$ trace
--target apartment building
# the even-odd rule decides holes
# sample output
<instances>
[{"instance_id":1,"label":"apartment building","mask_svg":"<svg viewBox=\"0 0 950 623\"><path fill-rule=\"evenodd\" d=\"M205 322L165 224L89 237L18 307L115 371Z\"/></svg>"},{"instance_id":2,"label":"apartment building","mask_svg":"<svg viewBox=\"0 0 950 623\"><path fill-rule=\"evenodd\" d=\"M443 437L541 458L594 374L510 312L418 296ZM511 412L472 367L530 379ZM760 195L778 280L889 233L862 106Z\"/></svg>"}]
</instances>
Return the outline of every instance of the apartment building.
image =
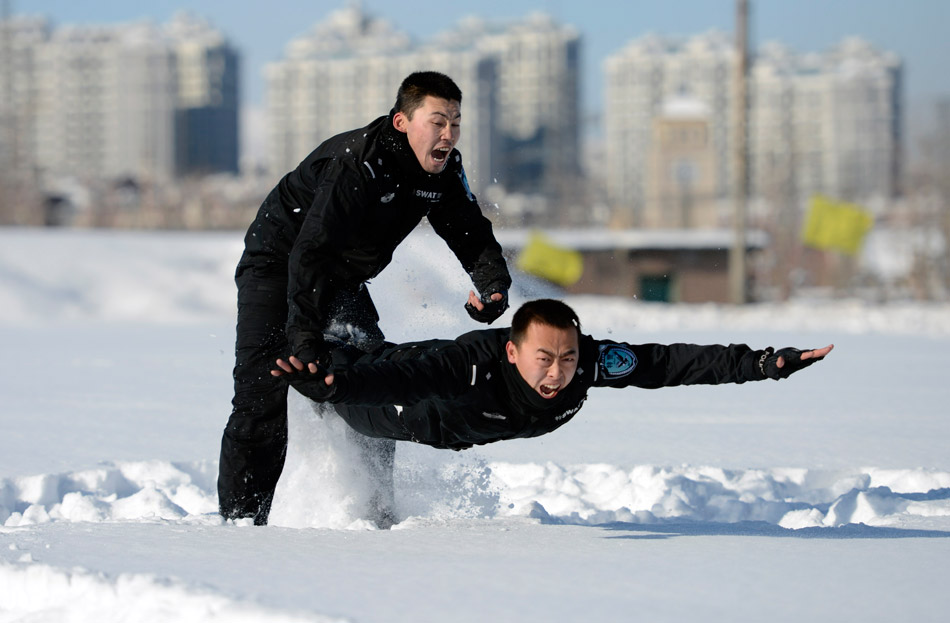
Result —
<instances>
[{"instance_id":1,"label":"apartment building","mask_svg":"<svg viewBox=\"0 0 950 623\"><path fill-rule=\"evenodd\" d=\"M80 179L116 179L126 177L154 180L169 180L174 174L173 124L175 99L174 60L171 48L157 27L146 22L117 26L68 26L55 30L49 40L37 48L37 107L36 111L37 165L45 177L71 176Z\"/></svg>"},{"instance_id":2,"label":"apartment building","mask_svg":"<svg viewBox=\"0 0 950 623\"><path fill-rule=\"evenodd\" d=\"M778 44L765 44L754 56L749 75L749 186L753 202L801 206L816 192L856 202L899 193L902 129L902 62L892 53L878 51L865 41L851 37L822 53L797 54ZM609 198L617 224L645 226L658 220L649 214L660 209L665 197L651 195L651 189L664 187L657 176L674 178L690 168L681 161L670 163L665 172L650 168L650 161L656 162L655 124L674 101L691 100L700 106L712 156L704 165L712 168L712 188L703 199L722 226L729 212L721 205L732 197L734 83L736 56L730 37L715 31L683 40L652 35L636 40L606 60L606 103L605 108Z\"/></svg>"},{"instance_id":3,"label":"apartment building","mask_svg":"<svg viewBox=\"0 0 950 623\"><path fill-rule=\"evenodd\" d=\"M893 53L879 51L861 39L849 37L822 54L795 54L780 44L773 43L763 46L751 71L750 181L752 193L757 196L783 195L799 200L821 193L853 201L864 201L876 197L890 198L899 192L902 130L902 63Z\"/></svg>"},{"instance_id":4,"label":"apartment building","mask_svg":"<svg viewBox=\"0 0 950 623\"><path fill-rule=\"evenodd\" d=\"M68 178L83 182L131 179L161 183L186 174L237 170L238 144L238 55L223 36L204 22L182 13L163 27L147 21L113 25L67 25L55 28L41 18L17 17L4 21L0 46L0 87L4 93L3 124L5 139L0 139L0 152L29 172L43 188L56 187L56 181Z\"/></svg>"},{"instance_id":5,"label":"apartment building","mask_svg":"<svg viewBox=\"0 0 950 623\"><path fill-rule=\"evenodd\" d=\"M731 129L732 94L731 79L735 64L735 55L731 39L723 33L711 32L685 40L649 35L633 41L605 61L605 121L608 200L613 210L615 224L622 226L643 226L649 211L658 209L657 204L664 198L648 196L651 157L655 161L653 136L655 120L666 117L670 110L682 109L682 102L693 102L686 107L695 111L702 108L700 121L704 122L712 157L707 163L714 171L695 171L696 175L713 180L704 186L707 195L694 198L706 202L729 195L731 164L728 154L732 144ZM673 178L678 172L672 169L666 172Z\"/></svg>"},{"instance_id":6,"label":"apartment building","mask_svg":"<svg viewBox=\"0 0 950 623\"><path fill-rule=\"evenodd\" d=\"M28 177L32 175L32 164L36 159L36 137L34 133L38 82L36 72L36 47L49 38L51 29L49 22L43 18L18 16L0 21L0 166L5 176Z\"/></svg>"},{"instance_id":7,"label":"apartment building","mask_svg":"<svg viewBox=\"0 0 950 623\"><path fill-rule=\"evenodd\" d=\"M330 14L307 34L287 44L284 59L267 66L267 100L270 129L271 166L277 175L291 169L324 139L336 133L358 127L391 110L400 80L415 70L437 70L451 76L463 91L462 132L459 144L470 181L477 193L494 184L506 184L525 192L548 192L579 170L578 87L578 34L538 14L521 21L499 24L471 18L423 43L416 42L385 20L378 19L351 5Z\"/></svg>"},{"instance_id":8,"label":"apartment building","mask_svg":"<svg viewBox=\"0 0 950 623\"><path fill-rule=\"evenodd\" d=\"M239 169L239 91L240 59L236 50L219 30L215 29L209 22L192 14L180 12L164 25L163 32L171 43L174 55L177 91L175 114L176 172L178 176L220 172L237 173Z\"/></svg>"}]
</instances>

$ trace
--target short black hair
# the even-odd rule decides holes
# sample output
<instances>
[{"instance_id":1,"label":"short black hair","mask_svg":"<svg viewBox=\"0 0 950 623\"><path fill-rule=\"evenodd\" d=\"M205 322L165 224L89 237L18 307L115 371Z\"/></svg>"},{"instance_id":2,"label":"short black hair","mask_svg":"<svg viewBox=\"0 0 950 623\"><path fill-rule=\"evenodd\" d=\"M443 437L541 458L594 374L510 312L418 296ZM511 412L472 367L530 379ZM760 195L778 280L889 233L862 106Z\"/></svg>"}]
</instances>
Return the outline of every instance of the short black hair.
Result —
<instances>
[{"instance_id":1,"label":"short black hair","mask_svg":"<svg viewBox=\"0 0 950 623\"><path fill-rule=\"evenodd\" d=\"M423 71L410 74L404 79L399 88L395 105L396 112L401 112L411 118L415 110L422 106L426 96L431 96L452 101L456 101L461 105L462 95L461 90L449 76L435 71Z\"/></svg>"},{"instance_id":2,"label":"short black hair","mask_svg":"<svg viewBox=\"0 0 950 623\"><path fill-rule=\"evenodd\" d=\"M533 323L548 325L557 329L575 329L580 340L581 328L579 319L575 311L569 306L561 301L553 299L536 299L525 303L515 312L512 321L509 339L517 346L521 345L526 336L529 326Z\"/></svg>"}]
</instances>

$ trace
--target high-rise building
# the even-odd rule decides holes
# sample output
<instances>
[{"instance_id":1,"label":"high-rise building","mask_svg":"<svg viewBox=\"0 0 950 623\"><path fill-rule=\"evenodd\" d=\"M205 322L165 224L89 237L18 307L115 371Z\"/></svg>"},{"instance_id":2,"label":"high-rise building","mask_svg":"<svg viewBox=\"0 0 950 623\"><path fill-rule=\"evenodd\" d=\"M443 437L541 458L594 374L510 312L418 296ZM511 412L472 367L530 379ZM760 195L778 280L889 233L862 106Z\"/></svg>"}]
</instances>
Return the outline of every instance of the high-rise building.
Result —
<instances>
[{"instance_id":1,"label":"high-rise building","mask_svg":"<svg viewBox=\"0 0 950 623\"><path fill-rule=\"evenodd\" d=\"M749 181L751 198L779 204L802 205L814 193L855 201L892 196L899 191L901 127L901 63L892 53L880 52L860 39L848 39L823 54L796 54L777 44L765 44L752 62L749 77ZM648 36L634 41L606 61L606 129L609 199L618 224L643 226L650 220L644 216L657 206L658 197L650 197L650 189L663 186L654 178L651 182L648 160L654 151L654 123L673 100L691 99L703 106L714 172L710 201L728 202L733 189L733 91L736 53L730 38L715 31L685 40ZM672 167L656 173L673 177L685 169ZM728 220L728 210L719 210L722 219Z\"/></svg>"},{"instance_id":2,"label":"high-rise building","mask_svg":"<svg viewBox=\"0 0 950 623\"><path fill-rule=\"evenodd\" d=\"M238 152L238 56L222 35L200 20L181 13L163 28L148 22L115 25L67 26L54 29L42 18L16 18L4 20L0 34L0 87L4 96L2 112L5 139L0 138L0 154L6 153L11 161L39 176L39 183L47 188L58 179L167 181L177 175L223 171L236 172Z\"/></svg>"},{"instance_id":3,"label":"high-rise building","mask_svg":"<svg viewBox=\"0 0 950 623\"><path fill-rule=\"evenodd\" d=\"M170 39L175 58L177 93L175 113L176 169L178 175L224 172L237 173L239 168L239 56L221 32L215 29L206 21L188 13L180 12L164 28L166 36Z\"/></svg>"},{"instance_id":4,"label":"high-rise building","mask_svg":"<svg viewBox=\"0 0 950 623\"><path fill-rule=\"evenodd\" d=\"M440 71L453 77L463 93L461 136L459 144L469 179L476 186L487 179L492 165L492 123L490 99L495 79L493 62L479 53L449 51L433 46L414 45L409 36L397 30L389 22L366 15L358 6L350 5L332 13L305 35L290 42L286 48L285 58L267 66L267 98L270 138L270 165L273 173L281 174L292 169L322 141L337 133L362 126L391 110L400 83L410 73L421 70Z\"/></svg>"},{"instance_id":5,"label":"high-rise building","mask_svg":"<svg viewBox=\"0 0 950 623\"><path fill-rule=\"evenodd\" d=\"M899 192L902 130L902 64L893 53L878 51L862 39L848 38L822 54L797 55L778 44L766 44L761 50L751 71L750 126L750 182L753 195L768 197L776 194L802 201L817 192L847 200L864 201L874 197L891 197Z\"/></svg>"},{"instance_id":6,"label":"high-rise building","mask_svg":"<svg viewBox=\"0 0 950 623\"><path fill-rule=\"evenodd\" d=\"M36 137L33 130L35 126L37 95L36 48L49 38L51 29L49 22L43 18L15 16L0 21L0 168L5 176L14 175L21 178L32 174L33 165L36 161Z\"/></svg>"},{"instance_id":7,"label":"high-rise building","mask_svg":"<svg viewBox=\"0 0 950 623\"><path fill-rule=\"evenodd\" d=\"M98 178L114 179L126 177L151 180L169 180L174 174L173 118L176 95L173 53L167 41L153 24L144 22L119 26L69 26L56 30L48 41L37 48L37 165L45 176L74 176L81 179Z\"/></svg>"},{"instance_id":8,"label":"high-rise building","mask_svg":"<svg viewBox=\"0 0 950 623\"><path fill-rule=\"evenodd\" d=\"M578 74L578 35L571 29L558 26L549 18L534 15L521 22L490 25L479 19L464 20L456 28L419 44L384 20L373 18L353 4L331 14L308 33L287 45L285 59L267 66L271 161L273 172L280 175L296 166L314 147L333 134L361 126L391 110L400 81L415 70L436 70L451 76L463 91L461 149L470 182L478 192L497 182L527 192L551 192L579 171Z\"/></svg>"},{"instance_id":9,"label":"high-rise building","mask_svg":"<svg viewBox=\"0 0 950 623\"><path fill-rule=\"evenodd\" d=\"M365 125L373 119L388 112L392 106L410 45L408 36L395 30L388 22L366 16L358 7L351 6L334 12L304 35L289 42L285 49L285 58L266 67L270 166L274 174L282 174L292 169L320 143L332 135Z\"/></svg>"},{"instance_id":10,"label":"high-rise building","mask_svg":"<svg viewBox=\"0 0 950 623\"><path fill-rule=\"evenodd\" d=\"M491 22L474 16L463 20L452 30L437 36L436 45L455 50L476 50L497 61L496 126L499 137L499 153L494 177L510 191L554 196L570 194L569 185L576 184L580 168L580 36L575 28L559 24L547 14L535 13L517 21Z\"/></svg>"},{"instance_id":11,"label":"high-rise building","mask_svg":"<svg viewBox=\"0 0 950 623\"><path fill-rule=\"evenodd\" d=\"M735 53L730 39L722 33L710 32L685 41L652 35L633 41L616 54L606 59L605 121L608 199L614 211L616 224L625 226L641 225L652 200L648 195L649 161L652 147L654 122L673 102L689 100L701 105L712 158L711 188L716 197L729 195L731 166L728 155L731 144L731 77L735 63ZM707 196L699 198L705 201L712 200Z\"/></svg>"}]
</instances>

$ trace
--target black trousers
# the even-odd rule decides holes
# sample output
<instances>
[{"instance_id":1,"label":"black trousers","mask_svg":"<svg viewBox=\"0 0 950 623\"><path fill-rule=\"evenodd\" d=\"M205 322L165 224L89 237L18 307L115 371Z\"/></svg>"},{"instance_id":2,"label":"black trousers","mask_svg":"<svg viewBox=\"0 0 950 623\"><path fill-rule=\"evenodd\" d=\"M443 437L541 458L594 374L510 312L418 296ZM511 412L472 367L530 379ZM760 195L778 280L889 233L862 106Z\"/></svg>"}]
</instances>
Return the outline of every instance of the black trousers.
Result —
<instances>
[{"instance_id":1,"label":"black trousers","mask_svg":"<svg viewBox=\"0 0 950 623\"><path fill-rule=\"evenodd\" d=\"M232 412L223 433L217 483L220 514L227 519L252 518L258 526L266 524L276 486L283 468L287 449L287 382L270 374L278 358L286 358L290 350L284 333L288 312L286 266L272 268L253 265L242 261L237 270L238 303ZM367 290L362 285L355 290L334 292L330 324L337 332L332 338L350 342L362 350L372 351L384 341L378 326L378 315Z\"/></svg>"}]
</instances>

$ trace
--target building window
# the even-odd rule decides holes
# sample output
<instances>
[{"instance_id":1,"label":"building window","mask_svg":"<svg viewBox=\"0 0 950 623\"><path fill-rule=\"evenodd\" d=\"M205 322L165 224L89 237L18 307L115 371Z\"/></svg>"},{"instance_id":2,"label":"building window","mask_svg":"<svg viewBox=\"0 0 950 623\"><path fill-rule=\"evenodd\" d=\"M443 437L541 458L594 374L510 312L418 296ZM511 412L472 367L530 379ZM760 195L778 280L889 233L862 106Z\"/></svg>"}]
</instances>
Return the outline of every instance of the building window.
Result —
<instances>
[{"instance_id":1,"label":"building window","mask_svg":"<svg viewBox=\"0 0 950 623\"><path fill-rule=\"evenodd\" d=\"M670 302L671 293L672 279L670 275L665 274L663 275L641 275L640 280L639 289L640 293L639 300L651 302Z\"/></svg>"}]
</instances>

